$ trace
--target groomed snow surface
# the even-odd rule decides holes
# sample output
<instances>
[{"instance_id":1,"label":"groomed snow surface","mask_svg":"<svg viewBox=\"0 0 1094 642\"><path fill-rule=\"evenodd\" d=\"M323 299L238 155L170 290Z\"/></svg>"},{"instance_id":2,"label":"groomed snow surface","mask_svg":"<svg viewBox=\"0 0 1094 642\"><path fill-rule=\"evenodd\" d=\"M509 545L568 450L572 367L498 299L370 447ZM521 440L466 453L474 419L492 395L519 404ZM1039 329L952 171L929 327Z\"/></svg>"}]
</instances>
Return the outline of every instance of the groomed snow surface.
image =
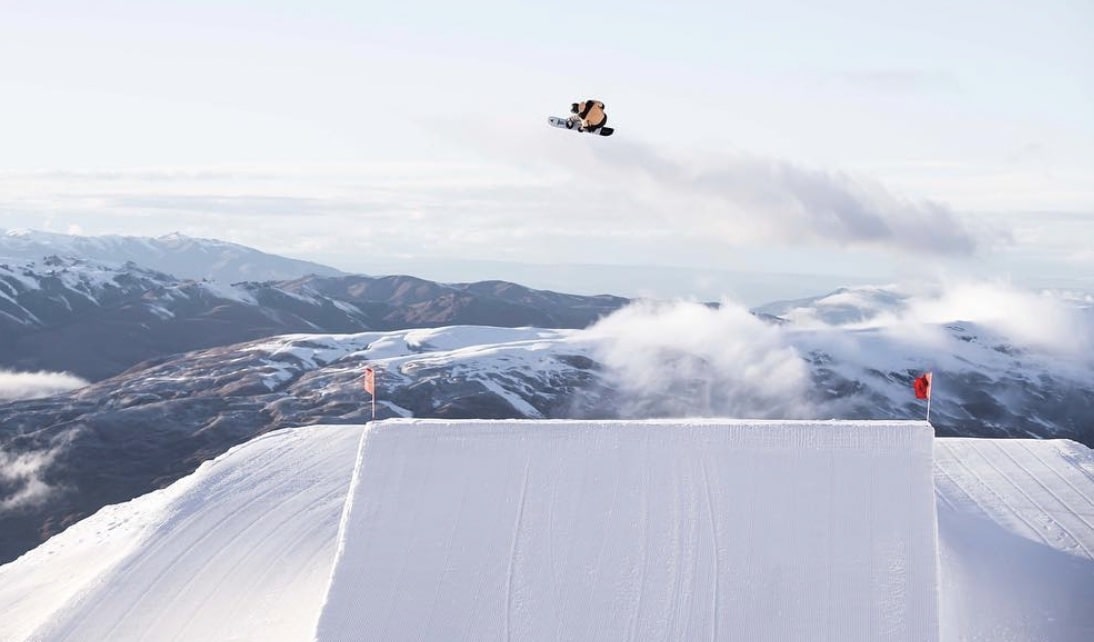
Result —
<instances>
[{"instance_id":1,"label":"groomed snow surface","mask_svg":"<svg viewBox=\"0 0 1094 642\"><path fill-rule=\"evenodd\" d=\"M0 569L0 640L120 641L125 640L311 640L329 580L337 539L337 531L362 427L340 426L272 432L235 448L167 488L120 505L105 508Z\"/></svg>"},{"instance_id":2,"label":"groomed snow surface","mask_svg":"<svg viewBox=\"0 0 1094 642\"><path fill-rule=\"evenodd\" d=\"M385 423L366 434L342 529L333 577L318 628L318 640L904 640L922 642L937 639L937 559L931 461L933 430L924 422L885 423L505 422L436 423L409 421Z\"/></svg>"},{"instance_id":3,"label":"groomed snow surface","mask_svg":"<svg viewBox=\"0 0 1094 642\"><path fill-rule=\"evenodd\" d=\"M272 433L237 447L166 489L102 510L0 569L0 640L570 640L661 639L838 640L1094 640L1094 452L1068 441L932 439L928 424L917 422L519 422L393 420L362 426L316 426Z\"/></svg>"}]
</instances>

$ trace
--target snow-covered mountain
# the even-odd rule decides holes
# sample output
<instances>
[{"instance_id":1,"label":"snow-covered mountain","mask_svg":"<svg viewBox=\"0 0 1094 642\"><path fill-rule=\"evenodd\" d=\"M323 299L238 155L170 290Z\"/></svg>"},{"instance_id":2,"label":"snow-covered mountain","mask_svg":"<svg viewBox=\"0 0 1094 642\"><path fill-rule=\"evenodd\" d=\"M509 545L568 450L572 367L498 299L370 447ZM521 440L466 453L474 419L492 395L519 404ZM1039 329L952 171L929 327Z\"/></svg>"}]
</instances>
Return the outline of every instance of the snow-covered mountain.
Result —
<instances>
[{"instance_id":1,"label":"snow-covered mountain","mask_svg":"<svg viewBox=\"0 0 1094 642\"><path fill-rule=\"evenodd\" d=\"M20 474L0 478L0 560L10 559L103 505L134 498L189 473L202 462L261 433L315 423L359 423L370 418L369 396L362 391L361 372L366 363L378 368L379 417L492 418L622 418L720 416L758 418L916 419L926 416L925 402L913 398L911 380L928 368L936 373L930 420L940 436L1067 438L1094 446L1094 362L1086 351L1070 351L1030 339L1034 332L1008 334L990 320L935 323L905 321L854 327L773 322L734 306L640 303L622 309L585 330L464 326L343 334L295 334L206 349L157 361L67 394L0 405L0 454L23 463ZM1068 307L1076 331L1066 339L1079 342L1081 323L1090 323L1090 309Z\"/></svg>"},{"instance_id":2,"label":"snow-covered mountain","mask_svg":"<svg viewBox=\"0 0 1094 642\"><path fill-rule=\"evenodd\" d=\"M530 325L564 328L583 327L625 304L627 300L609 296L574 296L530 289L500 281L465 284L441 284L406 276L307 276L287 281L245 282L230 285L210 280L182 279L132 263L119 265L86 259L51 257L37 261L0 264L0 367L23 371L67 371L94 381L119 373L138 363L183 352L291 332L357 332L365 330L427 327L451 324Z\"/></svg>"},{"instance_id":3,"label":"snow-covered mountain","mask_svg":"<svg viewBox=\"0 0 1094 642\"><path fill-rule=\"evenodd\" d=\"M839 546L840 553L814 561L835 567L859 540L832 542L815 522L835 519L834 512L876 492L860 484L858 493L834 494L802 514L771 509L764 521L798 517L807 527L772 532L732 518L729 496L717 481L745 471L712 463L699 473L685 468L675 484L641 484L618 493L620 481L645 470L635 448L598 459L594 475L524 474L525 484L488 484L503 470L526 471L528 443L515 439L470 442L489 469L485 474L454 478L437 473L425 493L423 467L444 462L444 452L429 448L415 475L399 474L392 498L388 486L374 489L373 507L402 505L405 518L431 513L457 519L491 508L512 518L487 524L469 518L450 528L415 528L377 533L375 550L400 581L366 586L374 594L399 595L429 615L410 620L407 607L375 622L392 633L431 627L451 632L434 638L457 639L478 618L517 626L533 614L555 614L548 625L571 632L596 631L573 639L637 639L626 635L691 623L677 612L747 609L726 628L745 620L760 623L752 639L814 639L840 622L853 622L848 611L873 607L890 620L905 611L908 590L922 587L894 581L910 574L908 551L881 541L867 551L886 553L903 563L884 568L864 568L895 601L863 604L847 584L828 582L809 593L829 614L807 630L785 631L800 607L778 599L801 577L782 563L807 548ZM364 431L361 425L318 425L269 433L237 447L169 487L102 510L0 570L0 638L7 640L125 639L294 641L315 639L320 617L336 605L326 603L343 534L340 528ZM1086 641L1094 627L1094 529L1088 516L1094 489L1094 452L1069 441L935 439L933 465L937 518L939 640L1021 640ZM801 505L800 492L835 491L830 482L808 486L811 473L800 465L782 466L759 486L749 480L734 487ZM511 595L445 620L440 616L453 605L436 597L444 589L471 600L500 589ZM528 548L532 536L559 538L547 561L555 572L546 582L523 571L545 554ZM871 515L847 514L847 522L869 537L862 525L900 517L906 503L875 503ZM877 459L861 456L839 469L841 480L886 476ZM557 605L592 596L619 608L573 608L559 619ZM565 465L580 466L583 445L612 446L577 434ZM647 449L648 457L662 469L692 461ZM410 545L448 551L443 558L406 559ZM615 511L592 513L583 493L602 503L618 496ZM746 585L747 572L775 565L779 570ZM910 639L889 629L884 637L852 637L846 629L838 639ZM531 599L562 586L573 588L549 601ZM710 631L694 625L683 639L710 638ZM635 611L638 617L609 628L603 622ZM608 576L613 564L632 570L626 577ZM434 576L442 578L426 592L412 590ZM674 564L642 564L654 556L666 556ZM622 512L635 497L646 510ZM507 501L527 487L530 501ZM741 550L756 542L767 556ZM649 578L649 591L636 594L633 588ZM344 617L362 617L358 601ZM454 583L452 577L479 579L476 584ZM471 484L477 491L449 501ZM502 587L481 579L501 575ZM594 559L575 552L603 551ZM406 461L384 462L397 471Z\"/></svg>"},{"instance_id":4,"label":"snow-covered mountain","mask_svg":"<svg viewBox=\"0 0 1094 642\"><path fill-rule=\"evenodd\" d=\"M333 268L315 263L270 254L244 246L219 240L194 238L176 233L153 238L115 235L95 236L71 235L31 230L0 230L0 261L18 262L39 261L47 257L76 258L117 265L131 262L146 269L166 273L181 279L208 279L226 284L242 281L284 281L310 275L337 276L345 273Z\"/></svg>"},{"instance_id":5,"label":"snow-covered mountain","mask_svg":"<svg viewBox=\"0 0 1094 642\"><path fill-rule=\"evenodd\" d=\"M757 313L799 323L808 321L837 326L868 322L882 315L895 314L904 310L911 296L909 292L890 287L865 286L850 288L842 288L827 294L789 301L778 301L755 307Z\"/></svg>"}]
</instances>

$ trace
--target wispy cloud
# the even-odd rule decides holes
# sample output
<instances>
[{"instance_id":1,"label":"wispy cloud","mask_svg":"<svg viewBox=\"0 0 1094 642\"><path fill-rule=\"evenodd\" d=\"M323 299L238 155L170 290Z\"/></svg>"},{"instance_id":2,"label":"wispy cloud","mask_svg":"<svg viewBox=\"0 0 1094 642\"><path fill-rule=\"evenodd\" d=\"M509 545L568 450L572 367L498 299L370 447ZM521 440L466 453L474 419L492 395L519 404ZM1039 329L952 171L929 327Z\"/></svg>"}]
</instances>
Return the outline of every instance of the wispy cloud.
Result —
<instances>
[{"instance_id":1,"label":"wispy cloud","mask_svg":"<svg viewBox=\"0 0 1094 642\"><path fill-rule=\"evenodd\" d=\"M57 436L49 448L25 451L19 451L0 449L0 513L41 504L60 491L61 487L47 481L47 472L68 446L76 432L70 431Z\"/></svg>"},{"instance_id":2,"label":"wispy cloud","mask_svg":"<svg viewBox=\"0 0 1094 642\"><path fill-rule=\"evenodd\" d=\"M1094 309L1053 292L1023 289L1004 282L975 282L962 280L948 283L937 292L911 299L906 308L896 318L902 323L944 323L954 321L976 322L995 329L1020 346L1083 357L1094 351Z\"/></svg>"},{"instance_id":3,"label":"wispy cloud","mask_svg":"<svg viewBox=\"0 0 1094 642\"><path fill-rule=\"evenodd\" d=\"M916 200L894 194L876 180L845 173L806 168L786 161L734 154L688 162L676 160L650 146L626 143L596 148L584 167L590 175L614 174L621 184L639 183L652 188L664 196L664 205L682 226L722 235L727 241L745 239L791 244L801 243L846 245L887 249L920 254L969 255L977 249L978 238L947 205L924 199Z\"/></svg>"},{"instance_id":4,"label":"wispy cloud","mask_svg":"<svg viewBox=\"0 0 1094 642\"><path fill-rule=\"evenodd\" d=\"M88 382L79 377L67 373L47 372L19 372L0 370L0 401L7 401L45 397L79 388L88 385Z\"/></svg>"},{"instance_id":5,"label":"wispy cloud","mask_svg":"<svg viewBox=\"0 0 1094 642\"><path fill-rule=\"evenodd\" d=\"M727 150L716 152L681 151L621 137L604 140L581 140L567 134L532 141L480 136L466 142L480 146L486 155L558 180L557 188L568 193L573 207L553 213L562 225L582 225L610 221L618 228L656 229L696 243L719 244L726 249L759 243L787 246L804 246L891 251L907 255L971 257L985 242L979 229L967 225L965 218L944 202L895 192L874 177ZM527 153L534 143L536 154Z\"/></svg>"},{"instance_id":6,"label":"wispy cloud","mask_svg":"<svg viewBox=\"0 0 1094 642\"><path fill-rule=\"evenodd\" d=\"M810 370L779 328L762 322L740 306L727 301L718 309L691 302L659 303L637 303L606 318L586 331L584 335L596 340L599 356L620 396L616 409L622 416L637 417L674 416L731 416L747 418L787 418L808 416L812 413L804 397Z\"/></svg>"},{"instance_id":7,"label":"wispy cloud","mask_svg":"<svg viewBox=\"0 0 1094 642\"><path fill-rule=\"evenodd\" d=\"M801 248L826 252L860 251L892 253L897 256L971 257L1000 238L941 202L898 193L871 177L734 152L680 153L624 137L588 140L543 126L543 132L455 132L477 156L455 163L312 167L258 167L80 172L0 173L0 227L22 227L29 220L43 221L54 232L76 225L86 234L126 233L153 236L175 231L198 237L214 237L357 271L363 257L452 257L535 262L697 265L726 268L738 248Z\"/></svg>"},{"instance_id":8,"label":"wispy cloud","mask_svg":"<svg viewBox=\"0 0 1094 642\"><path fill-rule=\"evenodd\" d=\"M344 214L354 212L361 214L370 212L397 211L406 207L389 201L371 202L317 197L244 195L222 195L200 194L178 195L146 195L132 196L120 194L105 197L105 207L114 210L137 210L161 213L191 214L200 213L221 216L260 218L279 217L321 216Z\"/></svg>"},{"instance_id":9,"label":"wispy cloud","mask_svg":"<svg viewBox=\"0 0 1094 642\"><path fill-rule=\"evenodd\" d=\"M1094 306L1089 293L1062 292L1024 288L1003 280L974 280L959 278L875 287L851 288L841 292L791 305L775 312L799 327L885 328L893 334L926 336L930 329L953 323L974 323L999 333L1016 346L1040 351L1084 357L1094 350Z\"/></svg>"},{"instance_id":10,"label":"wispy cloud","mask_svg":"<svg viewBox=\"0 0 1094 642\"><path fill-rule=\"evenodd\" d=\"M880 93L906 95L910 93L946 91L957 91L962 87L954 75L942 71L907 68L878 68L876 69L862 69L843 72L836 75L837 79L850 86Z\"/></svg>"}]
</instances>

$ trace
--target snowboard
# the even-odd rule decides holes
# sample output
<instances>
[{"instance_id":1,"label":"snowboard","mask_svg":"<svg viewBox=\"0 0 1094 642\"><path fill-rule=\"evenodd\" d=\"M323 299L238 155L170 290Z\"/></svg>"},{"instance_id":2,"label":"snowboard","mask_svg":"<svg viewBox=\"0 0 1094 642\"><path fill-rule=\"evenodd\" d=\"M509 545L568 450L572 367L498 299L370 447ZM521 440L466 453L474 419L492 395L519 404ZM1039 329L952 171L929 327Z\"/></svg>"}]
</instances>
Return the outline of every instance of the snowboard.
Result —
<instances>
[{"instance_id":1,"label":"snowboard","mask_svg":"<svg viewBox=\"0 0 1094 642\"><path fill-rule=\"evenodd\" d=\"M549 124L555 127L572 130L579 133L580 122L571 122L568 118L563 118L551 116L548 120ZM591 132L581 132L582 133L589 133L602 136L611 136L615 129L608 127L603 127Z\"/></svg>"}]
</instances>

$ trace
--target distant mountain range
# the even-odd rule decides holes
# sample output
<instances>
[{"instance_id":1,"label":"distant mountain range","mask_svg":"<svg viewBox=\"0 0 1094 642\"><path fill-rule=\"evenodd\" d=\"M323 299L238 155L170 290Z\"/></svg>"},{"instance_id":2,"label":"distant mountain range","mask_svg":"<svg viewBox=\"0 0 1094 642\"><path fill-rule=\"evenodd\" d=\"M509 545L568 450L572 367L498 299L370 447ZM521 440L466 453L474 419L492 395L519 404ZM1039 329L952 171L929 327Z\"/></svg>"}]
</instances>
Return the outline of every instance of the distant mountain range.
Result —
<instances>
[{"instance_id":1,"label":"distant mountain range","mask_svg":"<svg viewBox=\"0 0 1094 642\"><path fill-rule=\"evenodd\" d=\"M378 415L450 418L621 418L705 416L760 418L903 419L925 417L925 404L912 396L911 379L929 368L937 372L930 418L940 436L1071 438L1094 447L1094 362L1085 351L1058 351L1029 344L990 325L960 319L902 327L861 323L905 309L909 297L896 288L855 288L749 311L728 306L634 302L618 297L583 297L533 290L509 283L442 284L409 277L306 276L284 281L229 284L181 278L134 264L102 263L85 257L56 257L0 264L0 368L67 370L94 380L93 385L44 398L0 403L0 564L103 506L127 500L174 481L234 445L271 430L318 423L359 423L370 419L369 397L362 389L361 372L366 363L380 369ZM1094 329L1092 311L1088 306L1075 317Z\"/></svg>"},{"instance_id":2,"label":"distant mountain range","mask_svg":"<svg viewBox=\"0 0 1094 642\"><path fill-rule=\"evenodd\" d=\"M929 363L942 364L930 418L940 436L1027 437L1068 438L1094 446L1094 369L1011 345L993 331L971 324L950 324L934 328L941 340L933 349L909 356L903 340L882 330L857 331L801 330L775 325L787 343L734 366L709 359L703 348L671 336L641 336L624 345L599 331L467 326L354 334L297 334L196 351L151 363L69 393L0 405L0 451L12 461L39 462L28 474L0 479L0 563L7 561L104 505L124 501L163 486L194 470L200 463L262 433L300 425L365 422L370 419L370 398L362 389L363 366L378 367L378 415L447 418L620 418L702 416L904 419L925 417L925 404L913 397L911 381ZM803 366L802 386L773 392L751 380L765 376L753 364L777 373L791 363ZM660 374L644 380L641 367L616 359L620 349L651 364Z\"/></svg>"},{"instance_id":3,"label":"distant mountain range","mask_svg":"<svg viewBox=\"0 0 1094 642\"><path fill-rule=\"evenodd\" d=\"M608 296L577 296L534 290L503 281L445 285L408 276L305 276L285 281L244 282L231 285L209 280L182 279L132 263L107 264L84 258L50 256L41 260L13 264L0 262L0 369L66 371L94 381L115 375L141 362L180 353L279 334L298 332L353 332L461 324L580 328L628 303L624 298Z\"/></svg>"},{"instance_id":4,"label":"distant mountain range","mask_svg":"<svg viewBox=\"0 0 1094 642\"><path fill-rule=\"evenodd\" d=\"M110 265L135 264L144 269L169 274L180 279L211 280L226 284L243 281L274 281L289 280L308 275L335 276L346 274L333 268L315 263L268 254L245 246L217 240L193 238L177 233L154 238L112 235L102 236L80 236L28 230L0 230L0 261L12 264L41 261L47 257L55 256L61 259L74 258Z\"/></svg>"}]
</instances>

